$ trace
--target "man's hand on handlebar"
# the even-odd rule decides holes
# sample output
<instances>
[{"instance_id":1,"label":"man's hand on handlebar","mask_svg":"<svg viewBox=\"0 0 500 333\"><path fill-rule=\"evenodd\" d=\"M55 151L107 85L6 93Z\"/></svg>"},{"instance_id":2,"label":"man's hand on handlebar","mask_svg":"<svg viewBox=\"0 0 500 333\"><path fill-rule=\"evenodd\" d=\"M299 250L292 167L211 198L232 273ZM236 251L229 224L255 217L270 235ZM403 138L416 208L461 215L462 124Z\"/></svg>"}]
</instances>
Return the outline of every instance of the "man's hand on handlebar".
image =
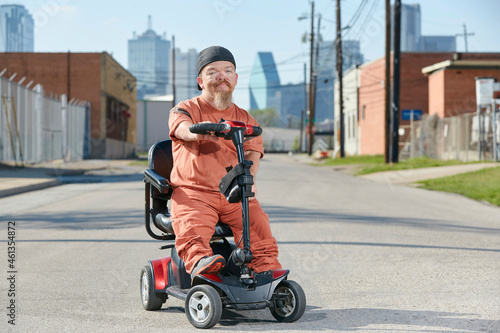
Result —
<instances>
[{"instance_id":1,"label":"man's hand on handlebar","mask_svg":"<svg viewBox=\"0 0 500 333\"><path fill-rule=\"evenodd\" d=\"M200 134L195 134L198 138L198 140L218 141L219 139L219 137L217 137L214 131L208 131L208 134L204 135ZM209 121L204 121L200 123L212 123Z\"/></svg>"},{"instance_id":2,"label":"man's hand on handlebar","mask_svg":"<svg viewBox=\"0 0 500 333\"><path fill-rule=\"evenodd\" d=\"M199 141L203 140L214 141L218 141L220 136L226 139L230 139L234 133L243 133L243 137L254 137L262 135L262 127L249 125L239 121L226 121L218 123L213 123L209 121L205 121L194 124L190 121L186 120L179 124L173 135L179 139L186 141Z\"/></svg>"},{"instance_id":3,"label":"man's hand on handlebar","mask_svg":"<svg viewBox=\"0 0 500 333\"><path fill-rule=\"evenodd\" d=\"M218 141L219 139L215 134L215 132L209 132L206 134L200 134L192 133L189 129L192 124L190 121L185 121L181 123L180 123L175 131L174 136L179 139L186 141L200 141L204 140L211 141ZM204 123L210 123L209 121L205 121Z\"/></svg>"}]
</instances>

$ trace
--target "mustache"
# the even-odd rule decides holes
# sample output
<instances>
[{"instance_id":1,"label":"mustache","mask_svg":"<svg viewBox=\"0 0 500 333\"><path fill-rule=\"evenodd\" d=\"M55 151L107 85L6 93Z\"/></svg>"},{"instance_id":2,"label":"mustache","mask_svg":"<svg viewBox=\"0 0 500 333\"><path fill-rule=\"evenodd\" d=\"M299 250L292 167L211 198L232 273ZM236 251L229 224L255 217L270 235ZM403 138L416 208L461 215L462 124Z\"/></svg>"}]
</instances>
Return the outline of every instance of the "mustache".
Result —
<instances>
[{"instance_id":1,"label":"mustache","mask_svg":"<svg viewBox=\"0 0 500 333\"><path fill-rule=\"evenodd\" d=\"M215 85L215 87L219 86L220 84L224 83L230 88L232 88L231 82L230 84L226 79L222 79L220 82Z\"/></svg>"}]
</instances>

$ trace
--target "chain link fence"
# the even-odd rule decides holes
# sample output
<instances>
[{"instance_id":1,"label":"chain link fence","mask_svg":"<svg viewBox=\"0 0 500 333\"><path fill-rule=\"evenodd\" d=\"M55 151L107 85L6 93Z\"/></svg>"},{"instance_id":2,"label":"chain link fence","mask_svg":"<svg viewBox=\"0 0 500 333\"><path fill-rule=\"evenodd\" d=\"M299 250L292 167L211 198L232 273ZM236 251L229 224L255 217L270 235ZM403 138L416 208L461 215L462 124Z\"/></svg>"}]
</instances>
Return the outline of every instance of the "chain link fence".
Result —
<instances>
[{"instance_id":1,"label":"chain link fence","mask_svg":"<svg viewBox=\"0 0 500 333\"><path fill-rule=\"evenodd\" d=\"M400 126L400 159L404 159L422 156L426 156L431 158L445 160L460 160L465 162L482 160L487 161L498 161L500 137L500 114L491 112L483 113L473 113L465 114L458 116L446 118L440 118L436 115L428 116L424 116L421 121L412 121L409 125Z\"/></svg>"},{"instance_id":2,"label":"chain link fence","mask_svg":"<svg viewBox=\"0 0 500 333\"><path fill-rule=\"evenodd\" d=\"M89 157L89 131L90 103L82 101L75 102L73 101L67 102L65 95L51 97L44 96L43 87L38 84L31 90L31 83L25 86L22 85L23 79L18 83L0 76L1 111L0 116L0 161L11 162L22 165L26 163L31 164L55 160L76 161Z\"/></svg>"}]
</instances>

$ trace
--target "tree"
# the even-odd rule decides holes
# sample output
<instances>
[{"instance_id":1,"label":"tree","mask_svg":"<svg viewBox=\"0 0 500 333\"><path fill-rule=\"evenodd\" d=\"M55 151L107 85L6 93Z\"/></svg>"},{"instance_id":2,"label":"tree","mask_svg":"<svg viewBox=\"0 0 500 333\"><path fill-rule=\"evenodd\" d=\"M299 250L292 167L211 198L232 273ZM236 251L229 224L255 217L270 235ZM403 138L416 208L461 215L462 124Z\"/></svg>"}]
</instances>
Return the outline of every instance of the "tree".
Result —
<instances>
[{"instance_id":1,"label":"tree","mask_svg":"<svg viewBox=\"0 0 500 333\"><path fill-rule=\"evenodd\" d=\"M272 108L270 109L260 109L250 110L249 112L257 121L262 127L281 127L280 115L279 114L276 109Z\"/></svg>"}]
</instances>

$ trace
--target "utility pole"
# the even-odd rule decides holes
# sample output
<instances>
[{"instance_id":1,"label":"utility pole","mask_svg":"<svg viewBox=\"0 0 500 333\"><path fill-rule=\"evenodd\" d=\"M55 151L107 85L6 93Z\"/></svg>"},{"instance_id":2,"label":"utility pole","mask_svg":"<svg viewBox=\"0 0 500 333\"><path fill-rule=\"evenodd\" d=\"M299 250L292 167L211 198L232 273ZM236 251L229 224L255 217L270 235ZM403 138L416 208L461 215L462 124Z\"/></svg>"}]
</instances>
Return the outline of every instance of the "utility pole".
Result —
<instances>
[{"instance_id":1,"label":"utility pole","mask_svg":"<svg viewBox=\"0 0 500 333\"><path fill-rule=\"evenodd\" d=\"M311 96L312 104L311 108L312 116L311 126L312 126L311 138L310 143L311 141L311 154L313 151L313 146L315 141L314 136L315 138L315 114L316 106L317 81L319 72L319 46L321 41L320 36L321 15L319 12L318 16L317 35L316 37L315 52L313 60L313 65L310 67L313 69L312 74L312 79L311 77L312 85Z\"/></svg>"},{"instance_id":2,"label":"utility pole","mask_svg":"<svg viewBox=\"0 0 500 333\"><path fill-rule=\"evenodd\" d=\"M314 69L313 71L314 62L313 57L314 59L314 0L311 3L311 20L310 43L310 71L309 94L309 106L308 129L308 156L312 155L312 148L314 139L313 126L313 121L315 116L314 103L314 96L313 75Z\"/></svg>"},{"instance_id":3,"label":"utility pole","mask_svg":"<svg viewBox=\"0 0 500 333\"><path fill-rule=\"evenodd\" d=\"M175 62L176 57L175 42L175 37L176 36L172 35L172 92L173 98L172 105L175 106L176 104L176 82L175 71L176 73L175 67L176 69Z\"/></svg>"},{"instance_id":4,"label":"utility pole","mask_svg":"<svg viewBox=\"0 0 500 333\"><path fill-rule=\"evenodd\" d=\"M462 34L456 34L457 37L461 37L462 36L464 37L465 45L465 51L467 54L468 50L467 36L472 36L475 34L473 33L467 33L466 25L464 24L463 23L464 33Z\"/></svg>"},{"instance_id":5,"label":"utility pole","mask_svg":"<svg viewBox=\"0 0 500 333\"><path fill-rule=\"evenodd\" d=\"M305 114L307 110L308 105L307 92L307 66L305 62L303 68L304 88L304 104L305 102L304 108L301 112L300 132L299 151L301 154L303 150L303 134L304 126Z\"/></svg>"},{"instance_id":6,"label":"utility pole","mask_svg":"<svg viewBox=\"0 0 500 333\"><path fill-rule=\"evenodd\" d=\"M391 162L398 163L399 147L399 118L400 114L399 110L400 98L400 43L401 17L401 0L395 0L394 11L394 45L393 76L393 89L392 112L392 156Z\"/></svg>"},{"instance_id":7,"label":"utility pole","mask_svg":"<svg viewBox=\"0 0 500 333\"><path fill-rule=\"evenodd\" d=\"M340 156L341 158L345 157L345 148L344 121L343 98L343 67L342 50L341 27L341 19L340 4L340 0L336 0L337 32L336 44L337 54L337 77L339 84L339 106L340 124L339 128L340 132Z\"/></svg>"},{"instance_id":8,"label":"utility pole","mask_svg":"<svg viewBox=\"0 0 500 333\"><path fill-rule=\"evenodd\" d=\"M390 53L391 45L391 13L390 0L385 0L386 29L385 34L385 78L384 82L385 96L385 113L384 122L385 144L384 157L385 155L385 163L390 163L390 146L391 138L390 134L391 114L391 102L390 98L391 86L390 70L391 58L391 51Z\"/></svg>"}]
</instances>

